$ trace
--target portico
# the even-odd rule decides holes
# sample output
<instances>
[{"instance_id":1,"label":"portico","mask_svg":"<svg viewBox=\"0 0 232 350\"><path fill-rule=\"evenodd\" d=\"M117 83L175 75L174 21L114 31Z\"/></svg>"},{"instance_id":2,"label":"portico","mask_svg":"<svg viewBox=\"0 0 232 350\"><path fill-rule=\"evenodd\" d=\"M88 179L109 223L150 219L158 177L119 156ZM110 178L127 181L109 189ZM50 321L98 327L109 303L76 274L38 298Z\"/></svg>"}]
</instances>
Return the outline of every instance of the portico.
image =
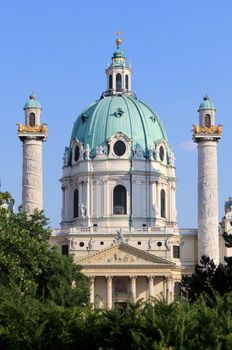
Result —
<instances>
[{"instance_id":1,"label":"portico","mask_svg":"<svg viewBox=\"0 0 232 350\"><path fill-rule=\"evenodd\" d=\"M123 243L119 243L97 252L90 255L76 262L82 266L82 270L90 279L91 284L90 293L90 301L96 308L105 307L111 308L118 304L133 303L140 299L148 301L154 297L166 300L168 302L172 302L174 298L174 290L175 282L179 282L181 278L180 268L175 265L174 263L135 248Z\"/></svg>"}]
</instances>

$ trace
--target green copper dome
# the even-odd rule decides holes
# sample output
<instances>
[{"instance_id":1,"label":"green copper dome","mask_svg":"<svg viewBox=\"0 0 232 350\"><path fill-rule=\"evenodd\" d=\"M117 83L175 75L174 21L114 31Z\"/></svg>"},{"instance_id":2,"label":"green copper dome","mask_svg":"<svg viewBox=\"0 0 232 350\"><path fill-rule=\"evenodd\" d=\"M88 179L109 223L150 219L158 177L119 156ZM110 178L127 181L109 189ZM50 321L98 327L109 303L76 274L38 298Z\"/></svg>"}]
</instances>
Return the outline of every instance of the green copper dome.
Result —
<instances>
[{"instance_id":1,"label":"green copper dome","mask_svg":"<svg viewBox=\"0 0 232 350\"><path fill-rule=\"evenodd\" d=\"M210 100L210 99L207 95L202 99L204 100L200 105L198 111L210 109L211 110L215 110L215 108L213 104Z\"/></svg>"},{"instance_id":2,"label":"green copper dome","mask_svg":"<svg viewBox=\"0 0 232 350\"><path fill-rule=\"evenodd\" d=\"M24 109L34 108L41 109L42 109L41 105L37 99L36 99L35 95L31 94L33 95L30 95L26 103L25 104Z\"/></svg>"},{"instance_id":3,"label":"green copper dome","mask_svg":"<svg viewBox=\"0 0 232 350\"><path fill-rule=\"evenodd\" d=\"M149 147L155 148L155 143L157 143L163 139L167 139L167 135L164 127L157 114L153 111L145 104L137 99L133 96L123 95L112 95L103 98L90 104L81 114L77 119L72 130L71 141L76 138L82 145L83 143L84 150L88 144L91 150L91 157L95 156L95 151L97 146L107 146L107 140L112 136L119 132L122 133L132 140L132 148L138 143L147 156L148 154Z\"/></svg>"}]
</instances>

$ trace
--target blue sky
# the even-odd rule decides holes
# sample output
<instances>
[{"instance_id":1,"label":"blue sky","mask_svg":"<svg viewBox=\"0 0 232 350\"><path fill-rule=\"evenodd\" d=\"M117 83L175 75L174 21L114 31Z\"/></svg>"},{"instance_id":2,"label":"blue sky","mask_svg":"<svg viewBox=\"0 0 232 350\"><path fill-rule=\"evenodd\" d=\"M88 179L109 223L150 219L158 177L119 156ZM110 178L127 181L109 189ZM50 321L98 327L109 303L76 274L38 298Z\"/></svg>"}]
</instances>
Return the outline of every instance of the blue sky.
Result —
<instances>
[{"instance_id":1,"label":"blue sky","mask_svg":"<svg viewBox=\"0 0 232 350\"><path fill-rule=\"evenodd\" d=\"M16 200L18 206L21 200L22 147L17 137L16 123L24 121L23 106L29 94L34 91L43 107L42 121L47 123L49 128L49 139L44 145L44 207L53 227L58 225L60 220L61 204L60 178L64 147L69 144L73 123L82 109L91 101L99 98L102 91L106 90L105 67L115 49L116 30L122 32L122 48L133 68L133 89L141 99L157 111L163 121L176 157L176 173L178 178L177 195L178 220L181 227L197 227L197 151L192 149L191 138L192 125L198 121L197 109L205 93L209 94L217 109L217 123L223 124L223 134L218 153L219 177L219 196L220 218L223 214L224 200L232 194L231 184L232 76L232 46L231 42L232 26L232 1L196 0L192 1L180 0L106 1L42 0L38 1L16 0L1 0L0 5L0 104L1 128L0 150L2 190L9 190Z\"/></svg>"}]
</instances>

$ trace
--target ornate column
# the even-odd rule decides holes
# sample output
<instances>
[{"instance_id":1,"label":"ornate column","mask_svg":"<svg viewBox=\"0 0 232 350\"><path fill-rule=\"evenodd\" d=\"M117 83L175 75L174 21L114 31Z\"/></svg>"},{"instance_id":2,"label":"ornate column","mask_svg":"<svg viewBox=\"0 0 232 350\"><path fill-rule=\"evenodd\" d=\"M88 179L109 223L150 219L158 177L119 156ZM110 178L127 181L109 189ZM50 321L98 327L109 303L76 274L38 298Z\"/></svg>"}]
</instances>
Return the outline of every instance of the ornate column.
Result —
<instances>
[{"instance_id":1,"label":"ornate column","mask_svg":"<svg viewBox=\"0 0 232 350\"><path fill-rule=\"evenodd\" d=\"M136 297L136 280L137 276L130 276L130 282L131 290L132 302L135 303L137 298Z\"/></svg>"},{"instance_id":2,"label":"ornate column","mask_svg":"<svg viewBox=\"0 0 232 350\"><path fill-rule=\"evenodd\" d=\"M110 309L112 309L112 278L114 277L110 276L106 276L107 286L107 307Z\"/></svg>"},{"instance_id":3,"label":"ornate column","mask_svg":"<svg viewBox=\"0 0 232 350\"><path fill-rule=\"evenodd\" d=\"M90 303L94 305L93 306L94 308L95 294L94 287L95 277L91 277L90 280Z\"/></svg>"},{"instance_id":4,"label":"ornate column","mask_svg":"<svg viewBox=\"0 0 232 350\"><path fill-rule=\"evenodd\" d=\"M217 145L221 138L222 126L220 125L215 125L215 108L207 95L204 99L199 108L199 125L194 125L193 136L193 140L197 143L198 149L198 261L200 261L202 255L206 255L213 259L215 264L219 264L219 254L218 213L218 190L217 167Z\"/></svg>"},{"instance_id":5,"label":"ornate column","mask_svg":"<svg viewBox=\"0 0 232 350\"><path fill-rule=\"evenodd\" d=\"M47 138L48 129L45 124L40 125L41 106L35 96L31 95L26 103L24 107L25 119L25 125L21 124L18 124L18 136L23 144L23 154L22 199L22 210L28 214L32 214L35 209L43 210L43 200L42 177L42 144Z\"/></svg>"},{"instance_id":6,"label":"ornate column","mask_svg":"<svg viewBox=\"0 0 232 350\"><path fill-rule=\"evenodd\" d=\"M154 276L148 276L148 297L150 298L154 296Z\"/></svg>"}]
</instances>

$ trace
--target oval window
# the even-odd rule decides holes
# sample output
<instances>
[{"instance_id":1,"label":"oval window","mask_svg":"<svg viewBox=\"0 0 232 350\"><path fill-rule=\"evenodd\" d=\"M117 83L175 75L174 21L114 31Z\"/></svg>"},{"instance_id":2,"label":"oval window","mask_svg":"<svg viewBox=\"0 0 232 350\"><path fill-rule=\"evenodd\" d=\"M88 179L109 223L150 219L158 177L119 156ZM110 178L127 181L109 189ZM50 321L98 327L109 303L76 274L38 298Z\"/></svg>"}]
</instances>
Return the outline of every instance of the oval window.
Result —
<instances>
[{"instance_id":1,"label":"oval window","mask_svg":"<svg viewBox=\"0 0 232 350\"><path fill-rule=\"evenodd\" d=\"M75 149L74 160L77 161L78 161L80 153L79 148L79 146L76 146Z\"/></svg>"},{"instance_id":2,"label":"oval window","mask_svg":"<svg viewBox=\"0 0 232 350\"><path fill-rule=\"evenodd\" d=\"M125 142L123 142L119 140L120 141L118 141L115 143L113 148L115 155L120 156L121 156L125 153L126 149L126 147L124 143Z\"/></svg>"}]
</instances>

